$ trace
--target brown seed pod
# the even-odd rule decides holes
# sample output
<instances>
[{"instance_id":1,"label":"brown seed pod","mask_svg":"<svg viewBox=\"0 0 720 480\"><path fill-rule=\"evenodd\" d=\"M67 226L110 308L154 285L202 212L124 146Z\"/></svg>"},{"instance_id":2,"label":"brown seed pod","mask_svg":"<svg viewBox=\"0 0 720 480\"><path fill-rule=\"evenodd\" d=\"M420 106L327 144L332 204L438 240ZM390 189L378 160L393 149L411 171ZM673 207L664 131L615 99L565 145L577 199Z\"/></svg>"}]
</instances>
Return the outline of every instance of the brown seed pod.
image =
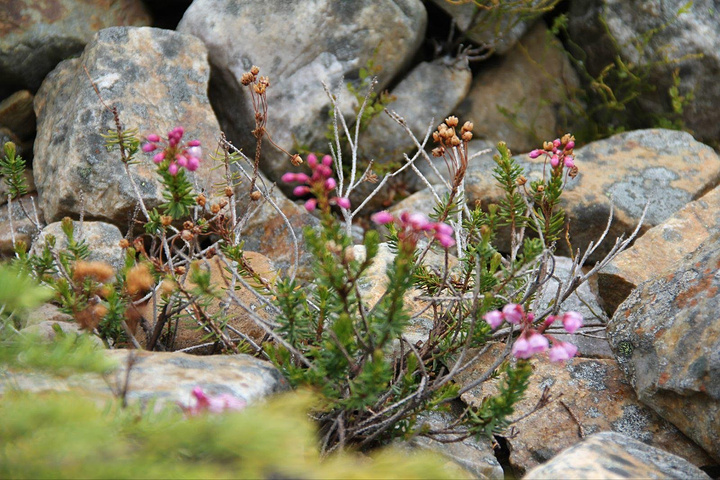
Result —
<instances>
[{"instance_id":1,"label":"brown seed pod","mask_svg":"<svg viewBox=\"0 0 720 480\"><path fill-rule=\"evenodd\" d=\"M257 190L253 190L255 191L251 192L250 197L252 201L259 201L262 196L261 192Z\"/></svg>"}]
</instances>

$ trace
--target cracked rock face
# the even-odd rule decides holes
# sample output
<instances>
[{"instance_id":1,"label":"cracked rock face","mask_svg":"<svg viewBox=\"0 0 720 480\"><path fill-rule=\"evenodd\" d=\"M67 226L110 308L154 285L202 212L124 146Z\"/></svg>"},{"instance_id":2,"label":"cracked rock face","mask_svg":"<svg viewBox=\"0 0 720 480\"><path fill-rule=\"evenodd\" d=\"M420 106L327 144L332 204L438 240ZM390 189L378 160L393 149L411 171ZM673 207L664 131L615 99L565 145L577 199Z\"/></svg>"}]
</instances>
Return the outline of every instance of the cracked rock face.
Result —
<instances>
[{"instance_id":1,"label":"cracked rock face","mask_svg":"<svg viewBox=\"0 0 720 480\"><path fill-rule=\"evenodd\" d=\"M15 90L27 88L33 91L37 90L44 78L59 62L80 52L98 30L109 27L125 25L140 26L150 24L151 18L140 0L4 0L0 17L0 99Z\"/></svg>"},{"instance_id":2,"label":"cracked rock face","mask_svg":"<svg viewBox=\"0 0 720 480\"><path fill-rule=\"evenodd\" d=\"M126 129L135 128L140 139L154 132L162 136L178 125L185 126L185 140L200 139L204 149L204 156L199 169L189 176L199 190L210 191L213 184L221 182L221 172L213 169L208 154L216 144L219 127L206 94L210 71L205 47L197 38L171 31L149 28L113 27L98 33L80 58L63 62L47 77L35 99L35 109L38 119L38 132L35 144L34 174L43 212L50 223L66 216L78 218L83 210L86 218L106 221L126 229L137 203L136 195L116 149L108 153L102 134L115 127L112 113L104 107L93 88L90 79L95 83L106 105L117 108L120 120ZM164 203L159 177L149 155L139 152L135 156L136 163L128 168L149 210ZM88 69L90 80L86 75L83 65Z\"/></svg>"},{"instance_id":3,"label":"cracked rock face","mask_svg":"<svg viewBox=\"0 0 720 480\"><path fill-rule=\"evenodd\" d=\"M619 307L608 326L608 338L620 364L641 401L674 425L708 452L715 460L720 460L720 320L717 314L720 309L720 273L720 234L715 234L691 255L661 276L641 284Z\"/></svg>"},{"instance_id":4,"label":"cracked rock face","mask_svg":"<svg viewBox=\"0 0 720 480\"><path fill-rule=\"evenodd\" d=\"M427 21L426 11L420 0L361 0L350 2L322 0L291 2L276 0L261 2L241 2L230 0L196 0L186 12L178 27L178 31L194 34L206 44L213 69L212 101L229 139L251 151L256 147L250 131L255 127L249 92L240 83L240 77L254 65L260 67L260 76L269 76L270 84L268 91L269 116L268 129L274 142L288 151L296 144L316 145L323 150L327 148L324 125L329 122L330 102L323 88L321 80L334 90L342 80L358 84L360 68L364 67L376 49L374 62L383 68L376 91L381 91L404 67L422 41ZM272 180L277 180L289 167L288 156L269 146L263 149L263 169ZM342 111L352 114L353 96L343 90Z\"/></svg>"}]
</instances>

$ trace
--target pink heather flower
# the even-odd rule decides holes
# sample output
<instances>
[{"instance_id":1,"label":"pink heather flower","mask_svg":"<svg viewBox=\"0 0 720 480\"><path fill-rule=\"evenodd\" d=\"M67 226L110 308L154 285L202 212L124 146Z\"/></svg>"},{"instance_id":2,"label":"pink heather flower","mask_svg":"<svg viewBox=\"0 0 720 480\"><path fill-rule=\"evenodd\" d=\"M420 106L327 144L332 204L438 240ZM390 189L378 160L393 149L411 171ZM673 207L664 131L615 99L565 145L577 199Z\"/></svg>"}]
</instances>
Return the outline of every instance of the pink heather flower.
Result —
<instances>
[{"instance_id":1,"label":"pink heather flower","mask_svg":"<svg viewBox=\"0 0 720 480\"><path fill-rule=\"evenodd\" d=\"M318 164L318 161L316 155L312 154L309 154L307 158L307 160L308 166L314 169Z\"/></svg>"},{"instance_id":2,"label":"pink heather flower","mask_svg":"<svg viewBox=\"0 0 720 480\"><path fill-rule=\"evenodd\" d=\"M332 190L336 188L337 184L337 183L334 178L330 177L325 182L325 188L328 190Z\"/></svg>"},{"instance_id":3,"label":"pink heather flower","mask_svg":"<svg viewBox=\"0 0 720 480\"><path fill-rule=\"evenodd\" d=\"M503 313L497 310L492 311L487 313L482 318L490 325L492 329L495 329L503 323L504 317Z\"/></svg>"},{"instance_id":4,"label":"pink heather flower","mask_svg":"<svg viewBox=\"0 0 720 480\"><path fill-rule=\"evenodd\" d=\"M547 350L549 346L549 342L545 336L536 332L534 332L528 335L524 334L519 337L513 345L512 353L516 358L525 359L529 358L534 354L543 352Z\"/></svg>"},{"instance_id":5,"label":"pink heather flower","mask_svg":"<svg viewBox=\"0 0 720 480\"><path fill-rule=\"evenodd\" d=\"M186 165L187 170L191 171L195 171L198 169L200 161L197 157L192 156L188 158L187 167Z\"/></svg>"},{"instance_id":6,"label":"pink heather flower","mask_svg":"<svg viewBox=\"0 0 720 480\"><path fill-rule=\"evenodd\" d=\"M530 352L530 348L528 340L523 336L522 336L517 339L513 345L512 349L512 353L516 358L525 359L529 358L533 355Z\"/></svg>"},{"instance_id":7,"label":"pink heather flower","mask_svg":"<svg viewBox=\"0 0 720 480\"><path fill-rule=\"evenodd\" d=\"M417 230L426 231L431 229L431 224L425 215L418 213L414 213L407 216L407 222L411 225L413 229Z\"/></svg>"},{"instance_id":8,"label":"pink heather flower","mask_svg":"<svg viewBox=\"0 0 720 480\"><path fill-rule=\"evenodd\" d=\"M529 155L530 158L535 159L537 158L544 153L544 151L540 149L535 149L530 152Z\"/></svg>"},{"instance_id":9,"label":"pink heather flower","mask_svg":"<svg viewBox=\"0 0 720 480\"><path fill-rule=\"evenodd\" d=\"M569 155L564 157L564 163L565 167L570 168L574 167L575 165L572 156Z\"/></svg>"},{"instance_id":10,"label":"pink heather flower","mask_svg":"<svg viewBox=\"0 0 720 480\"><path fill-rule=\"evenodd\" d=\"M315 199L310 199L306 201L304 205L307 211L310 212L315 210L317 206L317 200Z\"/></svg>"},{"instance_id":11,"label":"pink heather flower","mask_svg":"<svg viewBox=\"0 0 720 480\"><path fill-rule=\"evenodd\" d=\"M550 315L545 319L544 323L544 327L547 328L548 327L557 320L557 317L552 315Z\"/></svg>"},{"instance_id":12,"label":"pink heather flower","mask_svg":"<svg viewBox=\"0 0 720 480\"><path fill-rule=\"evenodd\" d=\"M553 146L556 148L560 147L562 144L561 140L559 138L555 138L557 139L553 140Z\"/></svg>"},{"instance_id":13,"label":"pink heather flower","mask_svg":"<svg viewBox=\"0 0 720 480\"><path fill-rule=\"evenodd\" d=\"M324 166L328 166L328 167L332 165L332 157L329 155L325 155L322 159L322 163Z\"/></svg>"},{"instance_id":14,"label":"pink heather flower","mask_svg":"<svg viewBox=\"0 0 720 480\"><path fill-rule=\"evenodd\" d=\"M560 160L558 155L553 155L551 158L550 162L552 167L555 168L559 165Z\"/></svg>"},{"instance_id":15,"label":"pink heather flower","mask_svg":"<svg viewBox=\"0 0 720 480\"><path fill-rule=\"evenodd\" d=\"M337 205L345 209L349 209L351 205L349 199L344 197L336 197L335 202L336 200Z\"/></svg>"},{"instance_id":16,"label":"pink heather flower","mask_svg":"<svg viewBox=\"0 0 720 480\"><path fill-rule=\"evenodd\" d=\"M195 405L187 407L181 406L185 413L194 416L207 412L214 413L221 413L225 411L237 411L242 409L246 406L246 402L229 394L222 394L214 397L208 395L199 387L195 387L191 393L196 399Z\"/></svg>"},{"instance_id":17,"label":"pink heather flower","mask_svg":"<svg viewBox=\"0 0 720 480\"><path fill-rule=\"evenodd\" d=\"M291 172L289 172L282 175L281 180L285 183L292 183L297 181L296 178L296 174Z\"/></svg>"},{"instance_id":18,"label":"pink heather flower","mask_svg":"<svg viewBox=\"0 0 720 480\"><path fill-rule=\"evenodd\" d=\"M574 345L567 342L554 342L552 348L548 351L549 359L553 362L562 362L568 360L576 355L578 348Z\"/></svg>"},{"instance_id":19,"label":"pink heather flower","mask_svg":"<svg viewBox=\"0 0 720 480\"><path fill-rule=\"evenodd\" d=\"M296 196L303 196L309 193L310 193L310 188L305 185L301 185L303 186L298 186L294 188L293 193Z\"/></svg>"},{"instance_id":20,"label":"pink heather flower","mask_svg":"<svg viewBox=\"0 0 720 480\"><path fill-rule=\"evenodd\" d=\"M437 233L443 235L448 235L448 236L453 234L453 228L446 224L441 222L437 222L434 226Z\"/></svg>"},{"instance_id":21,"label":"pink heather flower","mask_svg":"<svg viewBox=\"0 0 720 480\"><path fill-rule=\"evenodd\" d=\"M146 143L142 148L144 152L149 153L159 148L163 150L153 156L153 162L157 164L161 164L167 160L169 161L168 167L168 173L173 176L177 175L180 168L186 168L190 171L195 171L199 167L201 154L200 141L194 140L188 142L184 144L180 144L184 131L183 127L177 127L168 133L166 142L156 134L151 134L146 137L152 143ZM154 142L163 143L163 147Z\"/></svg>"},{"instance_id":22,"label":"pink heather flower","mask_svg":"<svg viewBox=\"0 0 720 480\"><path fill-rule=\"evenodd\" d=\"M384 225L390 223L394 221L393 215L386 211L381 211L376 213L371 216L371 220L375 223L380 225Z\"/></svg>"},{"instance_id":23,"label":"pink heather flower","mask_svg":"<svg viewBox=\"0 0 720 480\"><path fill-rule=\"evenodd\" d=\"M577 312L573 311L569 311L564 314L562 318L563 325L566 331L570 333L574 333L578 328L582 327L583 323L583 319L581 314Z\"/></svg>"},{"instance_id":24,"label":"pink heather flower","mask_svg":"<svg viewBox=\"0 0 720 480\"><path fill-rule=\"evenodd\" d=\"M197 144L191 146L187 150L187 155L190 156L194 157L199 158L202 156L202 150L200 146L199 145L199 141L190 141L192 142L188 142L188 145L195 143Z\"/></svg>"},{"instance_id":25,"label":"pink heather flower","mask_svg":"<svg viewBox=\"0 0 720 480\"><path fill-rule=\"evenodd\" d=\"M504 314L504 318L510 323L517 325L521 324L524 314L524 310L522 305L516 304L506 304L503 308L502 313Z\"/></svg>"},{"instance_id":26,"label":"pink heather flower","mask_svg":"<svg viewBox=\"0 0 720 480\"><path fill-rule=\"evenodd\" d=\"M568 151L573 149L575 145L575 143L574 141L570 141L566 144L565 149L565 150L569 150Z\"/></svg>"},{"instance_id":27,"label":"pink heather flower","mask_svg":"<svg viewBox=\"0 0 720 480\"><path fill-rule=\"evenodd\" d=\"M456 243L454 238L450 235L436 234L435 237L438 241L443 247L448 248L452 247Z\"/></svg>"}]
</instances>

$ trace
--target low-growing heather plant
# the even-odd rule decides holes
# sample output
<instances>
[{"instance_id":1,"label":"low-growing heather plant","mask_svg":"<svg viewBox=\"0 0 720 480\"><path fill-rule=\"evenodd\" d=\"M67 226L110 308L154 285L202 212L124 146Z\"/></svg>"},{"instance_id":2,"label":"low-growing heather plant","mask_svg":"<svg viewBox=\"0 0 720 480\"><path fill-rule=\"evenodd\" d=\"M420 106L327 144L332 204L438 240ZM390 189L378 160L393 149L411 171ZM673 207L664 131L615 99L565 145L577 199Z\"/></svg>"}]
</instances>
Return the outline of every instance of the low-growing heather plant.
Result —
<instances>
[{"instance_id":1,"label":"low-growing heather plant","mask_svg":"<svg viewBox=\"0 0 720 480\"><path fill-rule=\"evenodd\" d=\"M282 180L296 184L295 195L309 196L304 207L319 217L319 228L305 227L305 243L313 258L313 282L303 283L294 277L298 263L271 281L252 269L243 252L242 232L248 220L267 201L293 230L257 171L264 138L268 139L266 91L271 82L254 67L242 77L255 106L257 149L250 159L222 136L215 156L203 157L199 143L179 125L167 134L149 133L143 142L122 125L114 108L115 128L107 132L108 148L119 151L122 165L129 174L141 149L154 163L167 203L150 211L135 188L144 230L134 238L132 228L121 244L126 253L124 266L117 272L106 264L87 261L87 246L69 219L62 223L68 246L60 250L50 237L40 255L28 255L25 246L18 246L15 264L55 291L55 299L83 328L100 336L109 347L130 346L152 350L173 350L181 319L193 321L206 335L204 344L227 353L247 352L272 361L294 386L310 388L321 395L312 412L321 432L320 448L323 454L352 444L367 449L398 437L421 434L436 438L461 440L470 436L502 434L513 422L514 405L524 396L532 370L530 358L546 352L552 361L567 361L578 352L574 344L556 340L546 329L558 320L570 334L583 324L579 313L561 311L562 302L632 240L618 241L609 255L584 274L582 268L596 246L591 244L585 253L575 252L569 278L559 280L553 303L542 306L538 294L554 273L554 248L566 224L560 202L563 190L578 172L571 134L548 142L529 156L544 161L546 175L529 183L506 145L500 142L493 175L506 194L500 203L486 209L468 205L464 196L466 167L480 152L470 152L474 125L451 116L419 141L397 114L388 111L418 147L413 157L405 155L400 170L385 174L368 198L358 206L350 205L350 194L371 172L358 172L359 123L371 94L361 103L354 125L339 114L338 97L326 89L332 108L335 135L327 155L288 155L289 165L307 170L286 173ZM376 212L371 220L389 230L388 243L393 253L384 292L373 306L364 302L360 286L380 252L380 234L370 229L359 246L354 244L350 227L365 204L395 175L406 169L414 170L429 187L438 204L429 218L418 212ZM416 426L418 415L434 410L445 410L465 392L488 380L498 381L498 393L464 409L455 423L441 430ZM189 176L201 162L213 161L225 171L225 182L212 191L195 191ZM444 159L449 173L441 177L448 192L443 196L423 177L414 162L425 160L436 170L430 156ZM456 380L500 340L507 345L483 374L462 385ZM258 340L228 324L228 307L237 306L266 334ZM409 342L405 332L414 315L431 316L432 328L421 342ZM198 411L239 407L229 399L214 399L197 390ZM239 286L251 289L267 316L262 316L235 293ZM510 252L499 251L494 240L500 228L510 229ZM415 315L406 306L410 297L425 302L427 309ZM224 273L224 286L210 282L212 263ZM443 259L441 267L433 267L426 260L433 252ZM430 154L424 148L431 138L436 145Z\"/></svg>"}]
</instances>

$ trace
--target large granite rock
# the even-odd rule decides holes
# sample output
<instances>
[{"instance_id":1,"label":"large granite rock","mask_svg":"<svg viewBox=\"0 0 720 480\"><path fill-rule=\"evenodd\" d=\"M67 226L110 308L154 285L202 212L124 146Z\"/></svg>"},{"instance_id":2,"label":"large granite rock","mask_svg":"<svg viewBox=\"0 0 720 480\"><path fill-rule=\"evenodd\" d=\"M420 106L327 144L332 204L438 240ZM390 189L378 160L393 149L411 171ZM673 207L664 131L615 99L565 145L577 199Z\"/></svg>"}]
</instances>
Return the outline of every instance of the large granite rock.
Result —
<instances>
[{"instance_id":1,"label":"large granite rock","mask_svg":"<svg viewBox=\"0 0 720 480\"><path fill-rule=\"evenodd\" d=\"M534 468L523 477L524 480L573 478L579 479L617 478L678 479L709 479L710 477L698 468L681 458L632 438L615 432L602 432L593 435L578 444L563 451L547 463Z\"/></svg>"},{"instance_id":2,"label":"large granite rock","mask_svg":"<svg viewBox=\"0 0 720 480\"><path fill-rule=\"evenodd\" d=\"M471 120L475 126L474 133L477 138L505 141L514 152L526 152L538 147L545 140L550 140L565 132L559 131L572 124L570 112L564 106L571 91L579 87L579 80L564 52L560 43L543 24L539 23L528 32L517 45L494 65L484 68L473 80L471 91L458 109L458 116L462 121Z\"/></svg>"},{"instance_id":3,"label":"large granite rock","mask_svg":"<svg viewBox=\"0 0 720 480\"><path fill-rule=\"evenodd\" d=\"M34 212L37 212L37 208L33 209L33 205L37 206L37 195L33 194L24 196L14 200L11 207L5 203L0 205L0 224L2 227L0 230L0 255L7 256L14 256L13 236L16 242L21 241L25 243L28 248L31 245L33 240L39 233L38 228L33 219ZM38 218L40 222L43 222L42 212L38 212ZM30 214L30 219L26 214Z\"/></svg>"},{"instance_id":4,"label":"large granite rock","mask_svg":"<svg viewBox=\"0 0 720 480\"><path fill-rule=\"evenodd\" d=\"M586 51L588 71L597 76L605 66L615 63L615 56L619 54L626 63L649 69L648 83L656 87L654 91L641 99L641 108L646 112L673 112L668 90L673 84L673 71L679 69L680 81L679 95L694 94L694 98L681 114L684 122L697 138L710 143L717 143L720 136L720 113L716 107L720 99L720 85L716 80L720 65L720 9L717 0L697 0L691 3L684 0L574 0L568 16L571 38ZM645 46L643 39L653 32ZM681 7L686 12L678 16Z\"/></svg>"},{"instance_id":5,"label":"large granite rock","mask_svg":"<svg viewBox=\"0 0 720 480\"><path fill-rule=\"evenodd\" d=\"M453 112L469 92L472 76L467 64L467 59L460 58L454 59L444 57L432 62L424 62L415 67L391 92L395 99L387 108L405 119L407 125L420 141L424 138L434 116L436 124L442 121ZM393 161L402 163L403 154L416 150L414 142L398 124L387 115L383 113L372 120L367 129L360 137L360 147L365 155L379 163L385 163Z\"/></svg>"},{"instance_id":6,"label":"large granite rock","mask_svg":"<svg viewBox=\"0 0 720 480\"><path fill-rule=\"evenodd\" d=\"M570 225L570 239L574 248L585 250L590 241L596 241L606 226L612 201L615 206L614 218L607 239L590 258L595 262L614 245L614 239L622 234L628 234L636 227L646 203L650 201L642 232L661 223L689 202L698 198L720 182L720 158L711 148L696 141L688 133L661 129L651 129L622 133L606 139L594 142L575 150L579 175L574 179L568 179L561 205L565 208ZM466 180L466 193L470 206L478 200L484 205L498 203L503 193L490 173L496 164L489 155L480 157L469 164ZM526 154L515 157L526 170L526 177L531 180L542 177L543 163L541 159L531 160ZM559 253L565 250L564 242L558 242Z\"/></svg>"},{"instance_id":7,"label":"large granite rock","mask_svg":"<svg viewBox=\"0 0 720 480\"><path fill-rule=\"evenodd\" d=\"M362 0L349 3L324 0L245 2L226 0L196 0L186 12L178 27L179 31L194 34L206 44L213 67L213 104L229 138L249 151L255 152L255 138L250 134L255 125L249 92L240 83L241 76L253 65L260 66L260 75L269 76L270 84L267 94L269 109L268 130L274 142L286 150L291 150L297 143L325 150L327 146L325 135L330 103L320 81L335 89L341 79L357 82L359 69L371 59L383 69L377 89L382 90L407 64L422 40L427 21L425 9L419 0ZM276 181L289 167L289 156L265 144L263 151L263 170ZM355 98L345 92L341 110L349 113Z\"/></svg>"},{"instance_id":8,"label":"large granite rock","mask_svg":"<svg viewBox=\"0 0 720 480\"><path fill-rule=\"evenodd\" d=\"M97 31L111 26L132 25L136 26L149 25L151 20L141 0L47 0L40 2L32 0L5 0L0 11L0 99L16 90L26 88L34 91L38 89L44 77L61 61L81 52Z\"/></svg>"},{"instance_id":9,"label":"large granite rock","mask_svg":"<svg viewBox=\"0 0 720 480\"><path fill-rule=\"evenodd\" d=\"M673 424L720 462L720 320L717 313L720 309L720 274L720 234L714 234L696 251L663 275L642 284L620 305L608 326L608 337L619 362L641 401Z\"/></svg>"},{"instance_id":10,"label":"large granite rock","mask_svg":"<svg viewBox=\"0 0 720 480\"><path fill-rule=\"evenodd\" d=\"M430 0L455 20L458 29L470 40L482 46L491 48L496 54L504 54L508 52L543 12L539 9L533 13L533 7L539 7L544 3L548 3L541 0L533 0L530 5L523 4L523 8L513 8L513 3L517 6L517 2L495 2L488 9L488 2L483 3L484 8L480 8L473 2L438 0Z\"/></svg>"},{"instance_id":11,"label":"large granite rock","mask_svg":"<svg viewBox=\"0 0 720 480\"><path fill-rule=\"evenodd\" d=\"M108 152L101 134L115 128L112 115L101 103L83 69L85 64L106 105L117 107L120 119L126 128L136 127L141 138L153 133L164 135L178 124L186 128L184 140L199 139L206 153L198 171L190 175L201 189L210 192L213 184L221 181L221 171L215 168L207 153L215 146L219 128L206 94L210 71L205 46L195 37L170 31L148 28L115 27L100 31L86 48L81 58L63 62L47 77L35 99L35 108L38 119L38 133L35 145L34 173L42 208L48 221L55 221L65 216L77 218L84 208L85 218L107 221L125 228L136 207L137 199L117 151ZM150 156L138 151L136 164L129 168L148 209L164 204L159 177Z\"/></svg>"},{"instance_id":12,"label":"large granite rock","mask_svg":"<svg viewBox=\"0 0 720 480\"><path fill-rule=\"evenodd\" d=\"M697 200L689 203L662 223L645 232L629 249L622 253L598 274L598 290L606 312L611 316L618 307L638 285L645 281L660 275L704 243L712 235L720 232L720 187L717 187Z\"/></svg>"},{"instance_id":13,"label":"large granite rock","mask_svg":"<svg viewBox=\"0 0 720 480\"><path fill-rule=\"evenodd\" d=\"M36 372L20 372L6 371L0 382L0 395L11 389L33 392L64 391L78 391L101 403L113 398L113 389L120 392L128 378L128 401L145 404L154 401L156 406L191 403L193 387L200 386L208 395L230 394L248 403L256 402L269 395L290 389L288 383L273 365L245 354L201 357L180 353L172 353L122 350L108 350L105 355L118 362L120 368L105 377L95 374L75 374L63 379ZM130 355L135 356L129 377L126 373Z\"/></svg>"},{"instance_id":14,"label":"large granite rock","mask_svg":"<svg viewBox=\"0 0 720 480\"><path fill-rule=\"evenodd\" d=\"M120 246L120 241L124 238L116 226L102 222L83 222L73 221L73 232L75 241L84 241L88 247L89 253L87 261L96 261L108 263L117 271L124 267L125 257L125 252ZM30 254L41 255L47 243L47 236L52 235L55 239L55 251L61 251L67 248L68 240L62 229L61 222L54 222L44 227L30 249Z\"/></svg>"},{"instance_id":15,"label":"large granite rock","mask_svg":"<svg viewBox=\"0 0 720 480\"><path fill-rule=\"evenodd\" d=\"M715 465L714 461L700 448L677 429L639 401L616 362L610 359L592 359L576 358L563 364L551 363L544 357L531 359L533 371L525 398L517 404L512 418L521 419L513 424L516 435L508 435L506 439L510 453L509 462L514 474L518 476L555 456L562 450L579 442L584 436L603 431L617 432L679 456L698 466ZM459 383L464 385L483 373L503 351L504 345L496 344L467 371L460 374ZM484 397L497 394L497 380L490 380L462 394L461 399L471 405L480 405ZM532 413L547 386L554 401L536 413Z\"/></svg>"}]
</instances>

